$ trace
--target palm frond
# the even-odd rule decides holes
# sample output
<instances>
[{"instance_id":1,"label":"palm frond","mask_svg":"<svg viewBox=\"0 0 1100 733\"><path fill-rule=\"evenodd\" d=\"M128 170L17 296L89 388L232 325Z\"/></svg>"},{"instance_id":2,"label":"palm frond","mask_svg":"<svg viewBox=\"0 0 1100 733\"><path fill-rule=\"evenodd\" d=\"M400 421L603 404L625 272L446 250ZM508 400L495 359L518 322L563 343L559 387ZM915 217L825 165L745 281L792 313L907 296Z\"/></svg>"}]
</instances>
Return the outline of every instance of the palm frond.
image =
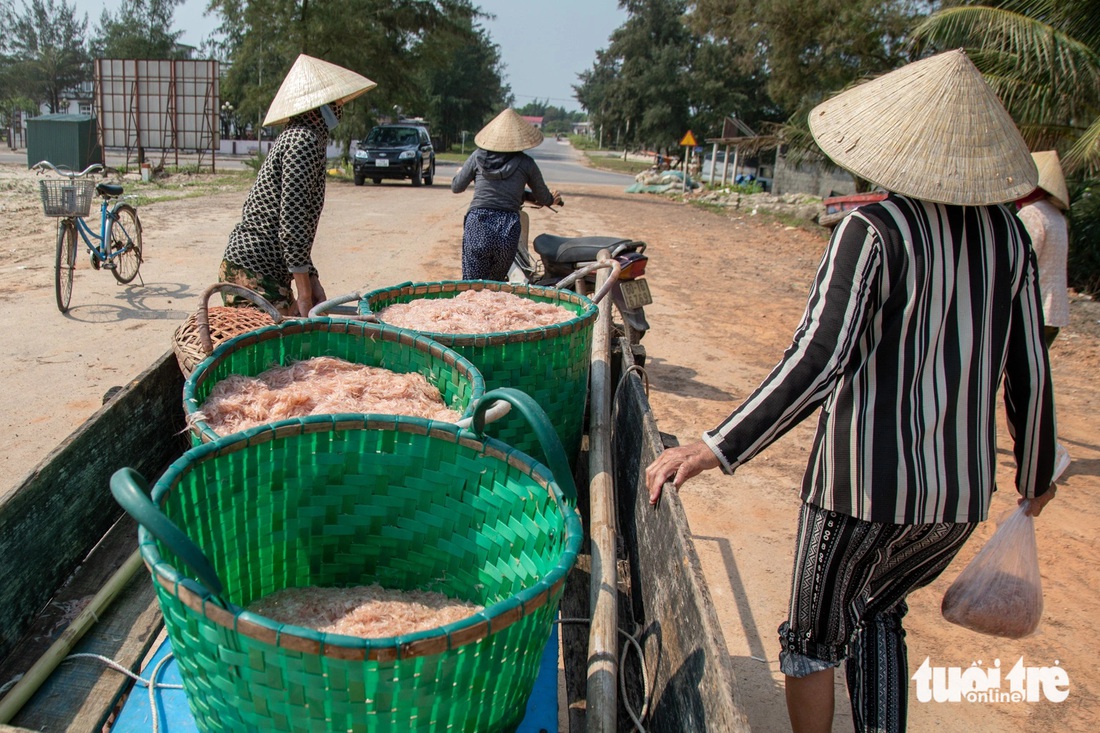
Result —
<instances>
[{"instance_id":1,"label":"palm frond","mask_svg":"<svg viewBox=\"0 0 1100 733\"><path fill-rule=\"evenodd\" d=\"M1008 0L997 7L975 6L953 7L936 12L919 25L913 34L911 42L914 52L963 47L1001 99L1034 150L1052 147L1063 150L1070 146L1076 154L1064 161L1069 171L1078 166L1091 166L1098 153L1096 142L1084 138L1100 122L1100 50L1092 40L1096 35L1095 20L1082 21L1066 13L1065 4L1087 4L1096 0ZM1073 30L1089 33L1085 40L1073 35Z\"/></svg>"},{"instance_id":2,"label":"palm frond","mask_svg":"<svg viewBox=\"0 0 1100 733\"><path fill-rule=\"evenodd\" d=\"M1100 173L1100 117L1098 117L1078 138L1066 154L1063 162L1068 170L1079 171L1085 171L1094 175Z\"/></svg>"},{"instance_id":3,"label":"palm frond","mask_svg":"<svg viewBox=\"0 0 1100 733\"><path fill-rule=\"evenodd\" d=\"M965 48L982 72L999 73L1017 73L1032 77L1044 77L1075 88L1091 89L1094 97L1100 80L1100 56L1094 48L1042 21L1017 12L984 6L964 6L942 10L926 18L915 30L911 40L914 50ZM979 65L979 58L985 66Z\"/></svg>"}]
</instances>

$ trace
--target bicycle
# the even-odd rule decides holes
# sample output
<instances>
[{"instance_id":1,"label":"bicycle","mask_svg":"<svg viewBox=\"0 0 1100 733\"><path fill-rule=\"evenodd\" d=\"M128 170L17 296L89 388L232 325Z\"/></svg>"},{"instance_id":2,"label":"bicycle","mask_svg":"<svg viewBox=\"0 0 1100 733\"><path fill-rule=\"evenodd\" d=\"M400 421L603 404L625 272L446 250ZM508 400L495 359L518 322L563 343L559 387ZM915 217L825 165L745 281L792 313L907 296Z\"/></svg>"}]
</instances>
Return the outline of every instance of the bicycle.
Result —
<instances>
[{"instance_id":1,"label":"bicycle","mask_svg":"<svg viewBox=\"0 0 1100 733\"><path fill-rule=\"evenodd\" d=\"M106 170L102 164L92 164L79 173L59 168L48 161L41 161L31 167L41 174L49 169L65 178L40 180L40 190L45 216L58 218L55 265L55 297L58 310L64 314L69 308L77 256L77 233L82 238L89 252L92 269L108 269L120 284L129 284L138 275L142 259L142 228L135 207L122 201L123 187L117 184L85 180L85 176L98 170ZM98 235L83 219L89 215L93 192L101 197L99 231Z\"/></svg>"}]
</instances>

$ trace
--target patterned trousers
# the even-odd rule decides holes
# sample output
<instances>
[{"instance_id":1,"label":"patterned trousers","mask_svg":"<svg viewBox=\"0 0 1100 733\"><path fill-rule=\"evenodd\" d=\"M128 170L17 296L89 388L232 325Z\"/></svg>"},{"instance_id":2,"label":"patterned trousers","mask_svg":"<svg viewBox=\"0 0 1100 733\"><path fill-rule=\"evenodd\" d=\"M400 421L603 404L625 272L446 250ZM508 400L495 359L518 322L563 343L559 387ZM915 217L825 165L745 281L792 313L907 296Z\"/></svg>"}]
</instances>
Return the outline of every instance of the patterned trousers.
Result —
<instances>
[{"instance_id":1,"label":"patterned trousers","mask_svg":"<svg viewBox=\"0 0 1100 733\"><path fill-rule=\"evenodd\" d=\"M520 216L518 212L479 208L473 208L467 212L464 222L462 253L462 279L506 281L510 267L514 259L521 234Z\"/></svg>"},{"instance_id":2,"label":"patterned trousers","mask_svg":"<svg viewBox=\"0 0 1100 733\"><path fill-rule=\"evenodd\" d=\"M834 667L847 659L846 674L856 732L900 733L905 730L909 676L902 620L908 609L905 599L911 591L929 584L943 572L976 527L975 523L944 523L905 525L868 522L803 503L801 510L788 619L779 628L781 647L780 666L785 676L800 677Z\"/></svg>"}]
</instances>

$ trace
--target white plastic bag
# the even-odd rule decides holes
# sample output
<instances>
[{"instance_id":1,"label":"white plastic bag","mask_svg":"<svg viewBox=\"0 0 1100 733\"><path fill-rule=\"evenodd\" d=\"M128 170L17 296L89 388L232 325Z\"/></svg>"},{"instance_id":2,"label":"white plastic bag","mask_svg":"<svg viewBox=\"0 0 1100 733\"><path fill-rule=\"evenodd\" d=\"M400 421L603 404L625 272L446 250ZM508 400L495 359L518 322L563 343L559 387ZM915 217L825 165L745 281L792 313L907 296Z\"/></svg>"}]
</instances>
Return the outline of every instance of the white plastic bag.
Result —
<instances>
[{"instance_id":1,"label":"white plastic bag","mask_svg":"<svg viewBox=\"0 0 1100 733\"><path fill-rule=\"evenodd\" d=\"M986 544L960 574L945 593L941 608L944 619L980 633L1016 639L1030 635L1038 628L1043 608L1043 600L1033 517L1025 513L1028 501L1019 506L998 528Z\"/></svg>"}]
</instances>

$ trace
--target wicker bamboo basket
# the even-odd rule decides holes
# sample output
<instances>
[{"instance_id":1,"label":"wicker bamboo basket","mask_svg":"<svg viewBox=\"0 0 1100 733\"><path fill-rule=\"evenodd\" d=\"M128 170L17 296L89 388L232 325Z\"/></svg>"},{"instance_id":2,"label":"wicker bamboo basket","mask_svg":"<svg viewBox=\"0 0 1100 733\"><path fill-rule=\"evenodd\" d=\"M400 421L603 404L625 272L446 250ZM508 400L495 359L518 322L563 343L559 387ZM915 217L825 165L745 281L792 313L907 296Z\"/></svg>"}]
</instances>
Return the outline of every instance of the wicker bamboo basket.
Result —
<instances>
[{"instance_id":1,"label":"wicker bamboo basket","mask_svg":"<svg viewBox=\"0 0 1100 733\"><path fill-rule=\"evenodd\" d=\"M118 471L110 484L115 497L141 524L138 545L151 574L197 728L208 733L231 731L513 731L522 718L565 583L582 541L582 528L575 509L575 491L564 454L546 417L531 400L515 390L496 390L480 403L503 398L515 405L544 443L553 470L485 435L481 404L474 415L474 431L404 416L308 417L242 432L189 450L166 471L147 498L143 480L128 468ZM453 624L402 636L367 640L281 624L242 609L257 599L289 587L346 587L376 583L388 589L431 590L484 606L484 611Z\"/></svg>"},{"instance_id":2,"label":"wicker bamboo basket","mask_svg":"<svg viewBox=\"0 0 1100 733\"><path fill-rule=\"evenodd\" d=\"M284 318L273 305L257 292L236 284L220 282L210 286L201 295L198 309L179 326L173 335L173 349L181 370L185 376L189 376L198 364L211 355L218 345L238 335L279 322ZM209 299L217 293L232 293L242 296L254 303L258 308L241 307L209 306Z\"/></svg>"},{"instance_id":3,"label":"wicker bamboo basket","mask_svg":"<svg viewBox=\"0 0 1100 733\"><path fill-rule=\"evenodd\" d=\"M464 355L480 370L488 389L514 387L532 396L550 418L571 462L577 458L582 438L593 329L598 311L594 301L571 291L537 286L491 281L441 281L403 284L367 292L359 301L359 313L378 315L387 306L423 298L452 298L467 290L485 289L511 293L520 297L561 306L575 315L570 320L556 325L515 331L483 334L448 334L425 331L421 333ZM518 416L508 416L489 427L491 435L537 458L542 458L539 446Z\"/></svg>"},{"instance_id":4,"label":"wicker bamboo basket","mask_svg":"<svg viewBox=\"0 0 1100 733\"><path fill-rule=\"evenodd\" d=\"M221 436L201 417L201 407L217 383L230 375L255 376L272 367L320 356L331 356L355 363L384 368L397 373L419 373L440 392L445 405L467 417L486 390L484 380L477 367L457 352L415 332L374 323L335 318L313 318L289 320L235 337L217 347L211 357L200 364L185 382L183 396L184 409L192 435L192 443L209 442Z\"/></svg>"}]
</instances>

